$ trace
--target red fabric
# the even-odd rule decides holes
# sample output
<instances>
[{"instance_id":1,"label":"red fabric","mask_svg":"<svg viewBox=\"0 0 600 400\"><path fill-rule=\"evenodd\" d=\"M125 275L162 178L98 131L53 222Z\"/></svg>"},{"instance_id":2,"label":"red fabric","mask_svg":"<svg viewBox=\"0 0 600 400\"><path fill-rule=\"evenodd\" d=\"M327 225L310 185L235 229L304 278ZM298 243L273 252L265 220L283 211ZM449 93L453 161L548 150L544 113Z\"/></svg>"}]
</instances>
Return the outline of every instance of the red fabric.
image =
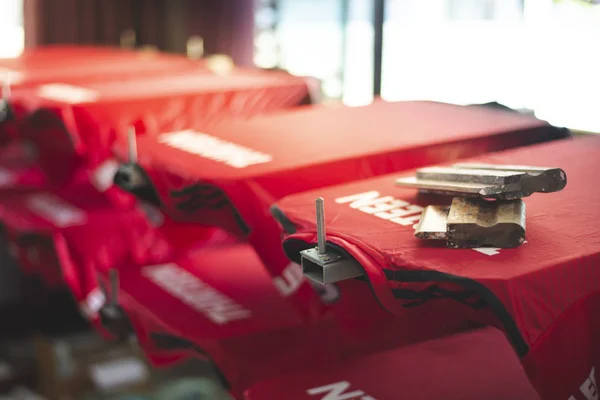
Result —
<instances>
[{"instance_id":1,"label":"red fabric","mask_svg":"<svg viewBox=\"0 0 600 400\"><path fill-rule=\"evenodd\" d=\"M67 109L57 108L57 103L37 97L38 85L51 84L77 85L92 82L135 81L142 78L148 79L166 74L210 74L202 62L192 61L184 57L158 53L154 54L121 50L116 48L63 46L49 46L26 51L19 57L8 59L0 59L0 80L9 79L11 83L11 108L14 118L0 125L0 141L3 146L18 138L24 133L33 140L40 150L39 155L48 162L41 164L55 179L60 181L83 162L74 156L73 149L79 142L74 134L78 132L74 125L74 115ZM36 116L31 121L27 120L23 123L23 119L43 105L53 105L54 109ZM63 163L55 163L56 158L61 158Z\"/></svg>"},{"instance_id":2,"label":"red fabric","mask_svg":"<svg viewBox=\"0 0 600 400\"><path fill-rule=\"evenodd\" d=\"M119 193L115 187L104 193L99 192L87 181L58 189L36 192L4 193L0 199L0 222L6 229L9 242L25 274L41 276L48 287L53 288L68 286L86 317L97 324L97 312L105 300L98 288L97 271L105 272L110 268L127 269L170 260L180 251L206 246L231 243L234 239L218 228L175 223L153 207L143 204L137 204L130 194ZM114 199L118 195L122 201L117 208ZM66 214L60 214L66 208L71 211Z\"/></svg>"},{"instance_id":3,"label":"red fabric","mask_svg":"<svg viewBox=\"0 0 600 400\"><path fill-rule=\"evenodd\" d=\"M447 204L451 199L440 196L418 196L415 190L393 187L396 174L293 196L280 202L279 206L288 220L298 227L298 232L286 238L284 245L290 255L315 243L314 198L321 195L326 201L327 241L341 247L362 264L378 301L390 312L401 316L420 293L425 304L414 307L426 309L440 293L449 291L462 295L464 304L442 295L449 304L448 312L460 320L483 300L486 308L479 308L475 314L482 322L492 323L504 329L519 355L533 358L538 372L531 374L534 384L541 393L564 392L566 381L561 379L584 364L564 342L554 342L551 337L560 338L560 334L549 335L548 331L563 321L561 315L571 312L576 314L580 299L598 293L597 263L600 258L600 232L595 225L599 217L597 207L593 207L597 187L591 183L595 181L597 153L600 148L600 137L585 137L514 150L477 158L476 162L519 165L559 166L567 172L568 186L560 193L536 194L527 199L527 243L515 249L486 250L492 255L471 249L447 249L441 244L421 242L414 238L412 226L420 218L420 207L429 204ZM572 332L579 340L563 339L587 352L593 347L590 328L580 326ZM532 350L548 340L554 349L552 362L541 363ZM359 205L343 197L375 191L375 196ZM401 294L410 290L414 298L409 299ZM393 215L401 221L395 224L389 217ZM392 196L377 202L373 199Z\"/></svg>"},{"instance_id":4,"label":"red fabric","mask_svg":"<svg viewBox=\"0 0 600 400\"><path fill-rule=\"evenodd\" d=\"M333 339L333 326L324 322L316 329L303 325L297 314L276 292L258 258L248 245L241 244L202 249L185 254L164 265L150 265L137 269L129 269L121 271L122 283L121 288L125 306L136 327L140 342L153 361L163 354L163 360L176 361L191 355L189 351L160 349L151 339L151 333L166 333L189 340L206 352L226 377L233 390L238 392L265 376L274 376L282 372L331 359L333 350L327 351L316 350L318 341ZM177 287L195 291L199 295L204 297L192 303L183 301L185 293L183 289L174 293L156 283L169 286L171 280L159 275L155 279L149 278L149 271L157 271L165 268L183 274L186 284ZM236 314L239 318L221 322L209 313L212 308L216 315L227 310L213 305L215 301L207 297L206 291L216 291L240 306L246 313ZM308 352L305 346L297 346L302 342L312 343L315 350ZM199 304L205 311L200 311L192 305Z\"/></svg>"},{"instance_id":5,"label":"red fabric","mask_svg":"<svg viewBox=\"0 0 600 400\"><path fill-rule=\"evenodd\" d=\"M52 264L48 258L41 259L41 257L30 257L30 253L28 253L30 246L35 246L37 240L33 240L29 243L23 244L21 239L25 232L35 232L37 237L51 237L53 227L51 223L26 210L24 206L24 201L29 194L3 193L0 202L0 221L6 233L7 244L12 256L18 263L25 274L30 275L35 273L38 262L44 262ZM50 265L49 269L53 269L54 265Z\"/></svg>"},{"instance_id":6,"label":"red fabric","mask_svg":"<svg viewBox=\"0 0 600 400\"><path fill-rule=\"evenodd\" d=\"M238 69L226 76L216 75L203 68L188 69L159 77L153 75L136 76L136 79L79 83L74 90L82 90L91 97L60 100L48 98L44 92L48 86L42 86L30 89L15 90L11 98L14 108L21 110L20 115L39 109L19 125L21 135L40 145L40 157L53 160L60 156L65 162L60 165L51 162L47 162L48 173L60 182L79 165L95 168L105 161L111 154L112 145L117 138L124 138L130 126L135 125L138 134L152 136L162 132L181 129L191 125L207 128L227 118L247 118L254 115L297 105L308 95L308 87L303 79L280 73L260 73L256 71ZM43 147L51 143L48 149Z\"/></svg>"},{"instance_id":7,"label":"red fabric","mask_svg":"<svg viewBox=\"0 0 600 400\"><path fill-rule=\"evenodd\" d=\"M4 168L17 169L28 167L34 164L37 156L35 147L30 143L22 141L14 141L0 148L0 163Z\"/></svg>"},{"instance_id":8,"label":"red fabric","mask_svg":"<svg viewBox=\"0 0 600 400\"><path fill-rule=\"evenodd\" d=\"M218 228L189 225L185 227L167 220L156 221L148 217L147 210L137 209L132 212L122 212L114 211L115 217L121 221L115 224L108 224L101 229L97 226L70 227L62 232L66 249L59 261L63 267L71 263L79 272L79 285L76 291L72 284L71 289L87 317L95 321L97 310L104 302L98 287L97 272L105 273L112 268L117 268L125 277L129 269L137 270L144 265L166 262L172 259L180 251L218 244L229 243L232 239Z\"/></svg>"},{"instance_id":9,"label":"red fabric","mask_svg":"<svg viewBox=\"0 0 600 400\"><path fill-rule=\"evenodd\" d=\"M3 143L7 137L17 138L19 134L18 122L32 112L39 106L43 106L43 101L30 98L36 91L35 87L46 84L62 84L75 85L93 82L116 81L134 81L142 77L162 76L166 73L209 73L202 62L190 60L184 57L159 53L147 53L130 51L107 47L65 46L48 46L25 51L16 58L0 59L0 81L8 79L11 85L11 106L14 116L13 120L0 124L0 132ZM24 89L25 93L24 99L20 94Z\"/></svg>"},{"instance_id":10,"label":"red fabric","mask_svg":"<svg viewBox=\"0 0 600 400\"><path fill-rule=\"evenodd\" d=\"M151 333L166 333L189 341L203 350L217 366L231 386L232 393L238 394L260 381L305 368L316 366L403 344L412 343L465 329L466 324L443 318L434 319L432 313L419 311L407 314L406 318L382 321L379 325L362 326L361 334L352 336L340 331L331 318L323 318L317 323L307 324L288 302L283 299L273 286L271 279L254 251L247 243L222 246L209 246L181 255L170 264L137 268L125 268L121 271L122 283L121 289L123 302L136 329L140 342L152 361L160 365L168 364L191 356L202 357L198 352L162 349L152 342ZM235 309L234 317L223 322L207 315L211 309L217 313ZM177 283L163 272L150 279L148 271L166 269L185 281ZM376 314L382 314L371 295L363 306L368 307ZM215 301L214 290L237 305L225 307L222 301ZM417 321L426 325L431 329L425 334L407 321ZM195 302L184 300L191 292L199 296ZM240 309L245 310L245 314L236 313ZM192 304L199 304L200 310Z\"/></svg>"},{"instance_id":11,"label":"red fabric","mask_svg":"<svg viewBox=\"0 0 600 400\"><path fill-rule=\"evenodd\" d=\"M138 52L109 47L89 46L66 46L48 46L25 50L20 56L14 58L0 59L0 72L3 81L9 73L13 91L48 83L56 82L73 84L117 78L135 78L142 74L162 75L165 71L179 71L193 69L205 64L200 61L192 61L182 56L157 53Z\"/></svg>"},{"instance_id":12,"label":"red fabric","mask_svg":"<svg viewBox=\"0 0 600 400\"><path fill-rule=\"evenodd\" d=\"M42 189L47 186L47 180L43 171L38 166L20 165L16 165L0 165L0 191L13 190L19 191L26 190Z\"/></svg>"},{"instance_id":13,"label":"red fabric","mask_svg":"<svg viewBox=\"0 0 600 400\"><path fill-rule=\"evenodd\" d=\"M280 230L269 214L269 207L285 195L433 163L549 140L557 136L557 131L544 122L517 114L476 107L463 107L431 102L410 102L388 103L381 101L369 106L356 108L339 107L335 108L318 107L256 118L250 121L228 124L188 134L180 149L164 143L168 135L140 137L138 143L141 164L146 167L168 213L177 219L216 225L241 235L246 227L251 231L248 238L273 276L280 276L289 263L280 250ZM203 157L189 151L194 146L201 153L212 146L214 139L225 145L232 144L244 146L249 151L260 152L265 162L252 165L239 164L240 159L228 160L229 164L212 160L229 153L222 149ZM302 286L294 296L298 307L308 315L319 315L321 308L308 284ZM201 144L189 143L199 137L203 138Z\"/></svg>"},{"instance_id":14,"label":"red fabric","mask_svg":"<svg viewBox=\"0 0 600 400\"><path fill-rule=\"evenodd\" d=\"M502 333L492 328L479 330L425 342L356 359L337 365L314 369L265 381L247 391L244 398L248 400L294 399L301 400L356 399L363 400L431 399L492 400L538 400L538 396L527 380L523 370Z\"/></svg>"},{"instance_id":15,"label":"red fabric","mask_svg":"<svg viewBox=\"0 0 600 400\"><path fill-rule=\"evenodd\" d=\"M19 263L26 272L41 275L50 287L64 286L65 280L71 287L76 295L81 295L81 273L68 256L64 235L71 229L78 228L82 240L91 240L94 235L106 235L110 240L114 240L117 233L123 233L123 226L140 213L133 208L136 201L131 195L120 193L122 209L115 208L114 199L110 193L101 193L88 183L82 182L58 189L38 191L26 191L4 192L0 201L0 221L6 228L13 244L20 249ZM25 237L34 237L23 245L21 239ZM59 265L64 265L61 272ZM48 242L54 245L47 246Z\"/></svg>"},{"instance_id":16,"label":"red fabric","mask_svg":"<svg viewBox=\"0 0 600 400\"><path fill-rule=\"evenodd\" d=\"M538 385L539 393L543 399L554 399L585 400L598 398L599 390L597 383L600 377L598 368L600 357L600 347L597 339L600 334L600 327L597 316L600 309L600 294L596 293L588 296L584 296L559 316L557 320L538 342L532 346L529 352L523 359L523 364L533 382L551 382L550 384Z\"/></svg>"},{"instance_id":17,"label":"red fabric","mask_svg":"<svg viewBox=\"0 0 600 400\"><path fill-rule=\"evenodd\" d=\"M204 63L191 61L179 56L139 53L108 48L52 46L28 51L18 58L0 60L0 68L13 70L12 107L18 119L30 115L23 120L4 127L4 134L14 130L37 149L37 162L21 160L18 167L10 166L10 186L14 187L19 184L40 188L46 185L62 185L79 175L84 175L83 167L91 168L92 181L96 182L94 175L109 161L112 144L118 133L124 135L129 125L134 124L140 134L153 134L156 130L177 129L190 121L208 126L228 117L244 117L297 104L306 96L308 90L305 80L287 75L262 73L256 71L237 69L229 76L218 76L203 67ZM36 85L55 83L66 84L93 91L98 98L94 102L50 100L39 93L43 89ZM24 152L13 144L12 149L2 148L2 161L6 160L4 153L12 153L14 157ZM104 181L102 190L109 186Z\"/></svg>"}]
</instances>

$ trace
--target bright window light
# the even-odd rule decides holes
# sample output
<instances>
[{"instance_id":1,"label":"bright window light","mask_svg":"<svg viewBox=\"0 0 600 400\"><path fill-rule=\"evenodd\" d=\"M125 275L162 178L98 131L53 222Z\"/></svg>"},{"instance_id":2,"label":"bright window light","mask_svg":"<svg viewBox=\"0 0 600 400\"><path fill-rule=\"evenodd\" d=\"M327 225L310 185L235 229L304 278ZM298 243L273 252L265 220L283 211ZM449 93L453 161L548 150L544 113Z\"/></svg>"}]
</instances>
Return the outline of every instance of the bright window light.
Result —
<instances>
[{"instance_id":1,"label":"bright window light","mask_svg":"<svg viewBox=\"0 0 600 400\"><path fill-rule=\"evenodd\" d=\"M600 82L597 72L600 59L600 5L594 6L578 0L387 0L383 42L382 97L387 100L431 100L459 104L467 104L497 101L510 107L535 110L535 115L556 125L584 131L600 132L600 114L596 111ZM322 80L325 97L340 99L347 105L356 106L370 103L373 99L373 75L374 28L372 24L373 0L293 0L279 0L276 31L273 36L258 37L256 63L264 66L276 63L294 74L314 76ZM343 27L343 4L347 5L348 23ZM278 58L268 55L277 52Z\"/></svg>"},{"instance_id":2,"label":"bright window light","mask_svg":"<svg viewBox=\"0 0 600 400\"><path fill-rule=\"evenodd\" d=\"M8 58L15 57L21 54L24 48L23 10L23 0L0 0L0 58Z\"/></svg>"},{"instance_id":3,"label":"bright window light","mask_svg":"<svg viewBox=\"0 0 600 400\"><path fill-rule=\"evenodd\" d=\"M426 2L429 7L437 3L440 10L418 13L423 2L416 0L388 0L392 4L406 12L399 14L389 13L384 28L384 55L382 77L382 97L388 100L409 100L424 99L463 104L497 101L513 108L526 108L534 110L537 116L556 125L584 131L600 132L600 115L594 111L597 95L600 91L600 80L595 71L600 62L599 42L600 34L600 7L587 5L580 1L526 0L519 16L519 2L505 0L489 1L454 0ZM451 14L447 12L448 3L458 6ZM406 11L411 9L415 18L407 20Z\"/></svg>"}]
</instances>

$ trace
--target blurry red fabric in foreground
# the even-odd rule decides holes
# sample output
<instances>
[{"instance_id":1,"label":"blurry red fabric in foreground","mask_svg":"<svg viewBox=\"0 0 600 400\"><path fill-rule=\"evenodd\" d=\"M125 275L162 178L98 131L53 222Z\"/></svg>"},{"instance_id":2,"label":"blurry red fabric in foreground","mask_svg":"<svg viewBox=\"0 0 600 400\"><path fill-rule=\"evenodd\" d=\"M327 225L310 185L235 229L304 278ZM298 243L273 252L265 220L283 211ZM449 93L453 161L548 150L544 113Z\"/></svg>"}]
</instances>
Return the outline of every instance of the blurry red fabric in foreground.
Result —
<instances>
[{"instance_id":1,"label":"blurry red fabric in foreground","mask_svg":"<svg viewBox=\"0 0 600 400\"><path fill-rule=\"evenodd\" d=\"M60 188L35 191L21 191L5 192L0 195L0 221L5 227L13 243L23 254L20 264L26 273L41 275L49 287L64 286L65 282L69 284L75 295L79 296L80 280L80 270L86 265L77 265L61 260L61 256L68 253L64 239L65 232L79 228L80 240L92 240L93 235L105 235L108 241L117 241L114 234L125 233L134 236L132 224L144 224L143 213L135 207L136 201L130 194L121 193L123 208L116 208L110 196L99 192L88 182L84 181ZM126 249L135 254L135 247Z\"/></svg>"},{"instance_id":2,"label":"blurry red fabric in foreground","mask_svg":"<svg viewBox=\"0 0 600 400\"><path fill-rule=\"evenodd\" d=\"M454 335L355 359L344 363L310 370L262 382L246 392L245 400L291 399L302 400L354 399L363 400L392 400L403 399L436 400L440 399L481 400L540 400L528 381L523 370L509 345L500 331L491 327Z\"/></svg>"},{"instance_id":3,"label":"blurry red fabric in foreground","mask_svg":"<svg viewBox=\"0 0 600 400\"><path fill-rule=\"evenodd\" d=\"M362 336L353 336L343 332L331 318L323 318L317 323L307 323L277 291L255 252L246 244L215 244L182 253L170 261L138 268L121 268L121 299L136 329L140 343L151 360L158 365L169 364L187 357L209 358L224 378L232 393L238 395L244 390L261 381L299 370L321 366L380 350L413 343L463 330L468 325L448 318L433 318L430 313L415 312L381 325L363 326ZM372 297L363 304L378 312L377 305ZM421 324L428 327L425 335Z\"/></svg>"}]
</instances>

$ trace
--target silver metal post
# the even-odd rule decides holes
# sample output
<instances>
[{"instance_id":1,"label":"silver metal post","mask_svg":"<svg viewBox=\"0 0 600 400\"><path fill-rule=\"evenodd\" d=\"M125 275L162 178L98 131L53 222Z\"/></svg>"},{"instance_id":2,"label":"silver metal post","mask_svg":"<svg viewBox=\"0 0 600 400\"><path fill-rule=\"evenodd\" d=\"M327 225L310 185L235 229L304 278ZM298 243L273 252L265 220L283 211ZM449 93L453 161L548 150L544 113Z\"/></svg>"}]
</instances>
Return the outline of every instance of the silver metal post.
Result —
<instances>
[{"instance_id":1,"label":"silver metal post","mask_svg":"<svg viewBox=\"0 0 600 400\"><path fill-rule=\"evenodd\" d=\"M320 197L316 199L316 211L317 225L318 247L318 252L321 256L326 253L326 231L324 217L324 199Z\"/></svg>"},{"instance_id":2,"label":"silver metal post","mask_svg":"<svg viewBox=\"0 0 600 400\"><path fill-rule=\"evenodd\" d=\"M336 252L333 248L327 251L326 244L326 232L324 214L324 199L320 197L315 200L316 206L317 232L318 242L317 248L313 247L300 251L303 275L315 282L322 284L326 284L338 282L342 280L350 279L364 275L364 271L360 265L356 261Z\"/></svg>"},{"instance_id":3,"label":"silver metal post","mask_svg":"<svg viewBox=\"0 0 600 400\"><path fill-rule=\"evenodd\" d=\"M136 134L135 128L133 126L129 128L128 133L128 145L129 159L129 163L133 164L137 163L138 159L137 147Z\"/></svg>"}]
</instances>

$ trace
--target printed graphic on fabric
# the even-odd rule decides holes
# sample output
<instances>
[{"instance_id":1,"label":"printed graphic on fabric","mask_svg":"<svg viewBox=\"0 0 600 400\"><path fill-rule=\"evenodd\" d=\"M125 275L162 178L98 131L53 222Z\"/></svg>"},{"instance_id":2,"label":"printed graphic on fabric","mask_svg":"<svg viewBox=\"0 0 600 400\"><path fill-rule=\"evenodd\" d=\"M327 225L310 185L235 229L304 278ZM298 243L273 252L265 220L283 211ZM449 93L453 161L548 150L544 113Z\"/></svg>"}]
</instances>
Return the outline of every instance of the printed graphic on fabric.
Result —
<instances>
[{"instance_id":1,"label":"printed graphic on fabric","mask_svg":"<svg viewBox=\"0 0 600 400\"><path fill-rule=\"evenodd\" d=\"M177 209L188 214L193 214L198 211L205 208L213 210L218 210L229 207L236 223L242 233L246 235L250 233L250 228L246 223L222 190L215 186L204 184L196 184L177 190L173 190L169 193L173 199Z\"/></svg>"},{"instance_id":2,"label":"printed graphic on fabric","mask_svg":"<svg viewBox=\"0 0 600 400\"><path fill-rule=\"evenodd\" d=\"M383 196L377 191L366 192L350 195L334 199L337 204L348 204L350 208L355 209L364 213L404 226L411 226L415 227L415 224L419 222L423 207L411 204L406 201L398 199L392 196ZM486 248L480 248L470 249L485 255L491 256L499 254L501 249L484 247Z\"/></svg>"},{"instance_id":3,"label":"printed graphic on fabric","mask_svg":"<svg viewBox=\"0 0 600 400\"><path fill-rule=\"evenodd\" d=\"M175 190L171 191L171 197L176 200L176 207L177 209L190 214L195 212L202 208L219 209L229 205L229 202L224 193L218 188L212 185L198 184L191 186L185 187L179 190Z\"/></svg>"},{"instance_id":4,"label":"printed graphic on fabric","mask_svg":"<svg viewBox=\"0 0 600 400\"><path fill-rule=\"evenodd\" d=\"M353 390L350 388L351 384L346 381L342 381L306 390L309 395L318 397L319 400L378 400L361 390Z\"/></svg>"},{"instance_id":5,"label":"printed graphic on fabric","mask_svg":"<svg viewBox=\"0 0 600 400\"><path fill-rule=\"evenodd\" d=\"M87 217L85 212L62 199L49 193L42 193L29 196L26 202L27 207L33 212L58 227L62 228L70 226L85 224Z\"/></svg>"},{"instance_id":6,"label":"printed graphic on fabric","mask_svg":"<svg viewBox=\"0 0 600 400\"><path fill-rule=\"evenodd\" d=\"M38 96L51 100L60 101L73 104L78 103L93 102L97 100L99 96L97 92L86 88L60 83L52 83L48 84L42 85L38 88Z\"/></svg>"},{"instance_id":7,"label":"printed graphic on fabric","mask_svg":"<svg viewBox=\"0 0 600 400\"><path fill-rule=\"evenodd\" d=\"M592 367L589 377L583 382L579 389L579 390L586 400L599 400L599 395L598 386L596 382L595 367ZM567 400L576 400L579 398L572 394Z\"/></svg>"},{"instance_id":8,"label":"printed graphic on fabric","mask_svg":"<svg viewBox=\"0 0 600 400\"><path fill-rule=\"evenodd\" d=\"M232 299L223 294L180 267L176 264L172 263L152 266L147 266L142 269L142 275L166 291L173 296L200 313L213 322L220 325L229 323L235 321L246 319L251 317L251 312L238 304Z\"/></svg>"},{"instance_id":9,"label":"printed graphic on fabric","mask_svg":"<svg viewBox=\"0 0 600 400\"><path fill-rule=\"evenodd\" d=\"M16 181L16 175L8 169L0 167L0 188L8 188L14 186L14 185Z\"/></svg>"},{"instance_id":10,"label":"printed graphic on fabric","mask_svg":"<svg viewBox=\"0 0 600 400\"><path fill-rule=\"evenodd\" d=\"M183 130L185 131L174 132L161 134L158 139L159 142L174 148L236 168L246 168L252 165L266 163L272 161L272 156L237 144L225 141L207 134L191 130Z\"/></svg>"}]
</instances>

